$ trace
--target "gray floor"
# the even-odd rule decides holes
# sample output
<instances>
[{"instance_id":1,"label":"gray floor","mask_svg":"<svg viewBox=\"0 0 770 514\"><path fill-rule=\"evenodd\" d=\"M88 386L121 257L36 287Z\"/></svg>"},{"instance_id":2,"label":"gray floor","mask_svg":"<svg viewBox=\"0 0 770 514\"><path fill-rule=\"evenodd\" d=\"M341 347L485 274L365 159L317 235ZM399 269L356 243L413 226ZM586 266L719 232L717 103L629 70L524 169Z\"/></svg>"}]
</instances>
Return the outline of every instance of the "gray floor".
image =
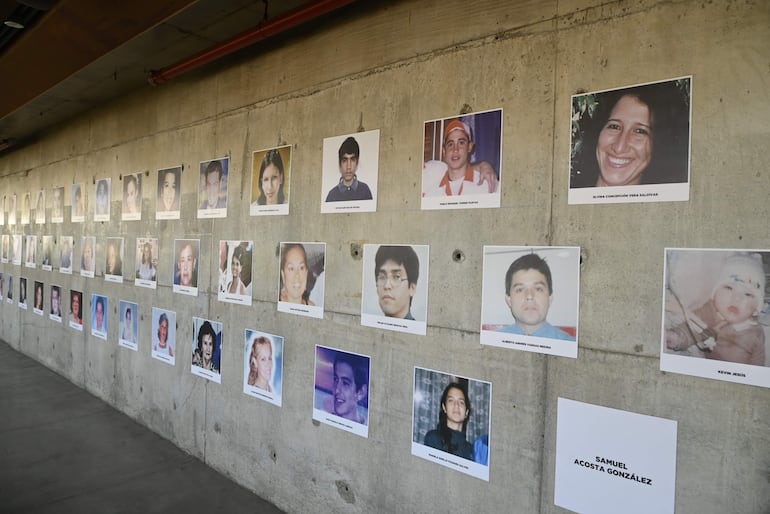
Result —
<instances>
[{"instance_id":1,"label":"gray floor","mask_svg":"<svg viewBox=\"0 0 770 514\"><path fill-rule=\"evenodd\" d=\"M277 514L282 512L268 502L252 494L98 399L0 341L0 513L177 513L256 513Z\"/></svg>"}]
</instances>

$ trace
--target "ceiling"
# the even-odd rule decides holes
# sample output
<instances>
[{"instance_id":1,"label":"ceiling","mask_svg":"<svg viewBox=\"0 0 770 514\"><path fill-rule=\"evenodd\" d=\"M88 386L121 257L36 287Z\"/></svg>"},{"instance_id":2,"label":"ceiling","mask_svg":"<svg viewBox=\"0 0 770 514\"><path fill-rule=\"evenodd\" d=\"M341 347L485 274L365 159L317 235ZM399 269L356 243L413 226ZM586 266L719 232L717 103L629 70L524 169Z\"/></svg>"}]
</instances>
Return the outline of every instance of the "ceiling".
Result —
<instances>
[{"instance_id":1,"label":"ceiling","mask_svg":"<svg viewBox=\"0 0 770 514\"><path fill-rule=\"evenodd\" d=\"M284 38L322 23L325 13L343 7L353 0L133 0L129 2L94 0L0 0L0 21L18 20L26 27L21 29L0 25L0 77L4 78L0 92L0 154L19 148L39 137L47 129L94 107L137 89L151 86L148 80L154 70L186 71L184 66L173 68L178 63L223 43L230 48L234 37L257 28L257 34L248 39L257 41L285 30Z\"/></svg>"}]
</instances>

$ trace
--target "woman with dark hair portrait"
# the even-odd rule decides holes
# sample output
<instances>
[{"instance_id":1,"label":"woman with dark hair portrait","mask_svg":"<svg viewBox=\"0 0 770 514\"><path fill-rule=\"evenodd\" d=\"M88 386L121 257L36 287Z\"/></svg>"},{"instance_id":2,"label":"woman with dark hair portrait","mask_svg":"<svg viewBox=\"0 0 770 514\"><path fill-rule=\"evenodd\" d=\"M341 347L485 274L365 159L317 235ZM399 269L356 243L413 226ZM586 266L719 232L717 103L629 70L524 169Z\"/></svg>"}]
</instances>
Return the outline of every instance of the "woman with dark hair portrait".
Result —
<instances>
[{"instance_id":1,"label":"woman with dark hair portrait","mask_svg":"<svg viewBox=\"0 0 770 514\"><path fill-rule=\"evenodd\" d=\"M201 368L219 373L219 369L213 359L216 348L216 333L209 321L204 321L199 329L197 339L197 346L193 355L192 364Z\"/></svg>"},{"instance_id":2,"label":"woman with dark hair portrait","mask_svg":"<svg viewBox=\"0 0 770 514\"><path fill-rule=\"evenodd\" d=\"M467 422L471 412L471 406L466 386L458 382L452 382L445 387L442 395L437 428L428 432L424 439L424 445L470 460L473 456L473 447L466 439Z\"/></svg>"},{"instance_id":3,"label":"woman with dark hair portrait","mask_svg":"<svg viewBox=\"0 0 770 514\"><path fill-rule=\"evenodd\" d=\"M159 171L158 182L157 210L162 212L169 211L179 211L179 201L180 175L177 168L170 168Z\"/></svg>"},{"instance_id":4,"label":"woman with dark hair portrait","mask_svg":"<svg viewBox=\"0 0 770 514\"><path fill-rule=\"evenodd\" d=\"M580 96L573 98L573 133L570 188L591 187L622 186L646 184L681 183L688 181L690 79L669 81Z\"/></svg>"},{"instance_id":5,"label":"woman with dark hair portrait","mask_svg":"<svg viewBox=\"0 0 770 514\"><path fill-rule=\"evenodd\" d=\"M260 195L256 201L256 205L273 205L285 203L284 184L284 166L282 158L278 149L271 149L265 153L260 166L258 181Z\"/></svg>"},{"instance_id":6,"label":"woman with dark hair portrait","mask_svg":"<svg viewBox=\"0 0 770 514\"><path fill-rule=\"evenodd\" d=\"M281 245L281 266L280 270L281 286L279 301L313 306L316 304L309 298L310 292L315 284L315 278L312 272L309 271L306 252L303 244L290 243Z\"/></svg>"},{"instance_id":7,"label":"woman with dark hair portrait","mask_svg":"<svg viewBox=\"0 0 770 514\"><path fill-rule=\"evenodd\" d=\"M34 309L41 311L43 310L44 303L43 282L35 282L35 290Z\"/></svg>"},{"instance_id":8,"label":"woman with dark hair portrait","mask_svg":"<svg viewBox=\"0 0 770 514\"><path fill-rule=\"evenodd\" d=\"M248 255L245 249L240 245L235 247L233 253L231 261L231 266L232 278L227 290L230 294L244 295L248 294L246 287L241 277L244 262L247 258Z\"/></svg>"}]
</instances>

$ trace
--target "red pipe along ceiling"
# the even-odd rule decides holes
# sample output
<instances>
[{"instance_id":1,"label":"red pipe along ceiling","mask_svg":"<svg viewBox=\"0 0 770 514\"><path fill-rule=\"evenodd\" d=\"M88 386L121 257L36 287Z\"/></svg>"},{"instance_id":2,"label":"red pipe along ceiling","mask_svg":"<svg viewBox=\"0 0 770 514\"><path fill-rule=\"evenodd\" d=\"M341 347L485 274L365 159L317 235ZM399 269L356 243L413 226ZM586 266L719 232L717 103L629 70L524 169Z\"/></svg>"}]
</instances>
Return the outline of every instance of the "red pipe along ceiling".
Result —
<instances>
[{"instance_id":1,"label":"red pipe along ceiling","mask_svg":"<svg viewBox=\"0 0 770 514\"><path fill-rule=\"evenodd\" d=\"M152 85L159 85L182 74L202 66L255 43L271 37L351 3L356 0L319 0L259 26L242 33L229 40L219 44L187 59L157 71L151 71L148 77L148 82Z\"/></svg>"}]
</instances>

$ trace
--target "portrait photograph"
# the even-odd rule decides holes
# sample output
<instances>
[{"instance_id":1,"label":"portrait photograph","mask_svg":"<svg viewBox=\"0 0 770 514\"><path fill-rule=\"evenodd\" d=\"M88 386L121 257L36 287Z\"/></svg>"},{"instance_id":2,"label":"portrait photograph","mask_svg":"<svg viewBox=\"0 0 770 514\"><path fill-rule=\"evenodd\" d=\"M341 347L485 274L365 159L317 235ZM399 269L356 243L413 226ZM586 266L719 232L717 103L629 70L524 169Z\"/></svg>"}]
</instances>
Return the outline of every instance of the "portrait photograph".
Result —
<instances>
[{"instance_id":1,"label":"portrait photograph","mask_svg":"<svg viewBox=\"0 0 770 514\"><path fill-rule=\"evenodd\" d=\"M76 223L85 222L86 204L86 198L85 183L77 183L71 185L71 222Z\"/></svg>"},{"instance_id":2,"label":"portrait photograph","mask_svg":"<svg viewBox=\"0 0 770 514\"><path fill-rule=\"evenodd\" d=\"M31 193L27 192L23 194L21 202L20 213L21 225L30 225L30 194Z\"/></svg>"},{"instance_id":3,"label":"portrait photograph","mask_svg":"<svg viewBox=\"0 0 770 514\"><path fill-rule=\"evenodd\" d=\"M198 292L198 258L200 254L200 239L175 239L174 244L173 281L173 292L193 296L197 296Z\"/></svg>"},{"instance_id":4,"label":"portrait photograph","mask_svg":"<svg viewBox=\"0 0 770 514\"><path fill-rule=\"evenodd\" d=\"M295 243L281 242L280 247L279 280L279 294L277 310L281 312L323 319L326 244L309 242L301 243Z\"/></svg>"},{"instance_id":5,"label":"portrait photograph","mask_svg":"<svg viewBox=\"0 0 770 514\"><path fill-rule=\"evenodd\" d=\"M49 318L54 321L58 322L62 322L62 302L63 300L61 286L59 285L52 284L50 288L50 303Z\"/></svg>"},{"instance_id":6,"label":"portrait photograph","mask_svg":"<svg viewBox=\"0 0 770 514\"><path fill-rule=\"evenodd\" d=\"M110 221L111 207L111 178L103 178L97 180L94 186L94 221Z\"/></svg>"},{"instance_id":7,"label":"portrait photograph","mask_svg":"<svg viewBox=\"0 0 770 514\"><path fill-rule=\"evenodd\" d=\"M12 305L14 302L13 288L14 284L13 277L11 274L6 274L5 277L6 283L5 281L6 302ZM39 314L42 315L43 313L43 308L41 308ZM42 289L42 283L41 286Z\"/></svg>"},{"instance_id":8,"label":"portrait photograph","mask_svg":"<svg viewBox=\"0 0 770 514\"><path fill-rule=\"evenodd\" d=\"M634 203L689 200L691 116L691 76L612 89L572 95L571 102L570 166L568 204Z\"/></svg>"},{"instance_id":9,"label":"portrait photograph","mask_svg":"<svg viewBox=\"0 0 770 514\"><path fill-rule=\"evenodd\" d=\"M361 325L366 326L421 335L426 335L428 304L428 283L429 245L389 245L365 244L363 250L362 302L361 313Z\"/></svg>"},{"instance_id":10,"label":"portrait photograph","mask_svg":"<svg viewBox=\"0 0 770 514\"><path fill-rule=\"evenodd\" d=\"M484 257L480 338L481 344L566 357L577 358L580 255L580 247L555 247L483 246Z\"/></svg>"},{"instance_id":11,"label":"portrait photograph","mask_svg":"<svg viewBox=\"0 0 770 514\"><path fill-rule=\"evenodd\" d=\"M491 431L491 383L444 372L414 367L413 414L411 454L482 480L489 481L489 470Z\"/></svg>"},{"instance_id":12,"label":"portrait photograph","mask_svg":"<svg viewBox=\"0 0 770 514\"><path fill-rule=\"evenodd\" d=\"M254 330L246 329L245 336L243 376L243 392L247 395L269 402L280 407L282 403L282 386L284 337Z\"/></svg>"},{"instance_id":13,"label":"portrait photograph","mask_svg":"<svg viewBox=\"0 0 770 514\"><path fill-rule=\"evenodd\" d=\"M250 216L269 215L289 215L289 190L291 171L292 145L287 145L274 148L256 151L252 155L252 167L251 174L252 180L250 204Z\"/></svg>"},{"instance_id":14,"label":"portrait photograph","mask_svg":"<svg viewBox=\"0 0 770 514\"><path fill-rule=\"evenodd\" d=\"M95 271L96 251L96 244L95 237L91 236L83 236L81 239L81 251L80 274L81 276L89 278L94 278Z\"/></svg>"},{"instance_id":15,"label":"portrait photograph","mask_svg":"<svg viewBox=\"0 0 770 514\"><path fill-rule=\"evenodd\" d=\"M37 268L37 236L33 235L26 235L26 242L25 263L25 267L30 268Z\"/></svg>"},{"instance_id":16,"label":"portrait photograph","mask_svg":"<svg viewBox=\"0 0 770 514\"><path fill-rule=\"evenodd\" d=\"M245 305L252 305L252 261L254 246L252 241L240 241L236 240L226 241L219 241L219 257L217 266L218 282L218 300L224 302Z\"/></svg>"},{"instance_id":17,"label":"portrait photograph","mask_svg":"<svg viewBox=\"0 0 770 514\"><path fill-rule=\"evenodd\" d=\"M158 170L157 194L156 199L156 220L175 220L180 219L180 214L182 174L183 169L182 166L177 166Z\"/></svg>"},{"instance_id":18,"label":"portrait photograph","mask_svg":"<svg viewBox=\"0 0 770 514\"><path fill-rule=\"evenodd\" d=\"M13 265L20 266L22 261L22 256L23 236L20 234L12 234L11 237L11 260Z\"/></svg>"},{"instance_id":19,"label":"portrait photograph","mask_svg":"<svg viewBox=\"0 0 770 514\"><path fill-rule=\"evenodd\" d=\"M55 224L63 223L64 217L64 200L65 196L64 187L57 187L52 189L51 216L51 222Z\"/></svg>"},{"instance_id":20,"label":"portrait photograph","mask_svg":"<svg viewBox=\"0 0 770 514\"><path fill-rule=\"evenodd\" d=\"M18 303L18 307L24 310L27 310L27 278L23 277L19 277L19 290Z\"/></svg>"},{"instance_id":21,"label":"portrait photograph","mask_svg":"<svg viewBox=\"0 0 770 514\"><path fill-rule=\"evenodd\" d=\"M83 292L72 289L70 292L70 308L69 327L79 331L83 332Z\"/></svg>"},{"instance_id":22,"label":"portrait photograph","mask_svg":"<svg viewBox=\"0 0 770 514\"><path fill-rule=\"evenodd\" d=\"M6 209L7 199L6 195L2 195L1 197L0 195L0 226L1 226L5 225L6 213Z\"/></svg>"},{"instance_id":23,"label":"portrait photograph","mask_svg":"<svg viewBox=\"0 0 770 514\"><path fill-rule=\"evenodd\" d=\"M33 302L33 312L38 315L43 316L44 312L46 308L45 303L45 298L44 283L41 281L34 281Z\"/></svg>"},{"instance_id":24,"label":"portrait photograph","mask_svg":"<svg viewBox=\"0 0 770 514\"><path fill-rule=\"evenodd\" d=\"M135 286L157 289L157 273L159 249L158 244L158 238L142 237L136 237L135 262Z\"/></svg>"},{"instance_id":25,"label":"portrait photograph","mask_svg":"<svg viewBox=\"0 0 770 514\"><path fill-rule=\"evenodd\" d=\"M142 173L136 173L123 175L123 186L122 221L132 221L141 220L142 210Z\"/></svg>"},{"instance_id":26,"label":"portrait photograph","mask_svg":"<svg viewBox=\"0 0 770 514\"><path fill-rule=\"evenodd\" d=\"M175 344L176 338L176 312L155 307L152 308L152 348L151 353L152 357L174 367L176 348Z\"/></svg>"},{"instance_id":27,"label":"portrait photograph","mask_svg":"<svg viewBox=\"0 0 770 514\"><path fill-rule=\"evenodd\" d=\"M4 293L5 289L6 281L4 274L0 271L0 300L1 302L4 298Z\"/></svg>"},{"instance_id":28,"label":"portrait photograph","mask_svg":"<svg viewBox=\"0 0 770 514\"><path fill-rule=\"evenodd\" d=\"M74 247L74 236L63 236L60 238L59 249L59 272L65 274L72 274L72 267Z\"/></svg>"},{"instance_id":29,"label":"portrait photograph","mask_svg":"<svg viewBox=\"0 0 770 514\"><path fill-rule=\"evenodd\" d=\"M377 207L378 172L379 168L379 147L380 129L369 131L325 138L323 142L321 208L321 213L375 212Z\"/></svg>"},{"instance_id":30,"label":"portrait photograph","mask_svg":"<svg viewBox=\"0 0 770 514\"><path fill-rule=\"evenodd\" d=\"M9 263L10 253L10 234L3 234L0 238L0 243L1 247L0 252L0 262L5 263Z\"/></svg>"},{"instance_id":31,"label":"portrait photograph","mask_svg":"<svg viewBox=\"0 0 770 514\"><path fill-rule=\"evenodd\" d=\"M199 166L199 183L198 200L199 204L197 218L225 218L227 214L228 188L229 164L229 157L224 157L207 161L202 161Z\"/></svg>"},{"instance_id":32,"label":"portrait photograph","mask_svg":"<svg viewBox=\"0 0 770 514\"><path fill-rule=\"evenodd\" d=\"M46 212L45 194L45 190L39 190L35 196L35 224L40 225L45 224Z\"/></svg>"},{"instance_id":33,"label":"portrait photograph","mask_svg":"<svg viewBox=\"0 0 770 514\"><path fill-rule=\"evenodd\" d=\"M124 252L124 239L121 237L108 237L106 241L106 249L105 270L104 274L106 282L123 283L123 271L122 264Z\"/></svg>"},{"instance_id":34,"label":"portrait photograph","mask_svg":"<svg viewBox=\"0 0 770 514\"><path fill-rule=\"evenodd\" d=\"M327 425L367 438L369 422L368 414L369 400L370 370L370 356L347 352L334 348L315 345L315 370L313 412L313 419Z\"/></svg>"},{"instance_id":35,"label":"portrait photograph","mask_svg":"<svg viewBox=\"0 0 770 514\"><path fill-rule=\"evenodd\" d=\"M502 178L502 109L497 109L428 121L424 122L424 152L421 179L422 187L421 206L422 210L441 209L499 208Z\"/></svg>"},{"instance_id":36,"label":"portrait photograph","mask_svg":"<svg viewBox=\"0 0 770 514\"><path fill-rule=\"evenodd\" d=\"M7 225L11 226L16 225L16 219L17 197L15 193L8 195Z\"/></svg>"},{"instance_id":37,"label":"portrait photograph","mask_svg":"<svg viewBox=\"0 0 770 514\"><path fill-rule=\"evenodd\" d=\"M138 351L139 316L138 305L137 303L121 300L119 301L119 337L118 342L120 346L134 351Z\"/></svg>"},{"instance_id":38,"label":"portrait photograph","mask_svg":"<svg viewBox=\"0 0 770 514\"><path fill-rule=\"evenodd\" d=\"M660 369L694 376L770 388L770 354L766 344L770 337L770 308L767 290L767 278L770 274L770 250L732 249L697 249L665 248L664 256L663 309L660 360Z\"/></svg>"},{"instance_id":39,"label":"portrait photograph","mask_svg":"<svg viewBox=\"0 0 770 514\"><path fill-rule=\"evenodd\" d=\"M223 323L196 317L193 317L192 363L191 370L192 374L206 379L216 383L221 384L221 370L220 366L222 347L222 335Z\"/></svg>"},{"instance_id":40,"label":"portrait photograph","mask_svg":"<svg viewBox=\"0 0 770 514\"><path fill-rule=\"evenodd\" d=\"M50 235L43 235L42 238L42 254L40 258L41 265L41 269L45 271L52 271L53 264L54 242L54 237Z\"/></svg>"},{"instance_id":41,"label":"portrait photograph","mask_svg":"<svg viewBox=\"0 0 770 514\"><path fill-rule=\"evenodd\" d=\"M92 303L91 324L91 335L92 335L103 340L107 340L108 320L108 297L96 294L92 294L91 305Z\"/></svg>"}]
</instances>

